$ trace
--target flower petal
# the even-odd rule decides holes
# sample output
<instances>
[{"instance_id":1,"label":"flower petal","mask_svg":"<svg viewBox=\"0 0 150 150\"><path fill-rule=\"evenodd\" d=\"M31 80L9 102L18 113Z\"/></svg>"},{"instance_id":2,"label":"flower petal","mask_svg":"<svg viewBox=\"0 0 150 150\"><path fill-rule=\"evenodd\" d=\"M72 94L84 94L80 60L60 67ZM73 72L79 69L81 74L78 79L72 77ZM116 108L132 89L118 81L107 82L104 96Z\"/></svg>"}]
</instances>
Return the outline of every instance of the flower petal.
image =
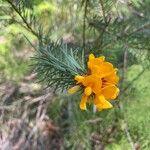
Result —
<instances>
[{"instance_id":1,"label":"flower petal","mask_svg":"<svg viewBox=\"0 0 150 150\"><path fill-rule=\"evenodd\" d=\"M90 69L94 68L92 67L96 65L97 66L101 65L102 61L103 63L105 58L104 57L100 57L98 58L89 58L88 65L89 70Z\"/></svg>"},{"instance_id":2,"label":"flower petal","mask_svg":"<svg viewBox=\"0 0 150 150\"><path fill-rule=\"evenodd\" d=\"M85 88L84 93L84 94L88 96L91 95L92 92L92 88L88 86L88 87Z\"/></svg>"},{"instance_id":3,"label":"flower petal","mask_svg":"<svg viewBox=\"0 0 150 150\"><path fill-rule=\"evenodd\" d=\"M113 84L117 84L119 80L119 78L116 73L116 71L113 72L107 76L104 77L104 79L108 82Z\"/></svg>"},{"instance_id":4,"label":"flower petal","mask_svg":"<svg viewBox=\"0 0 150 150\"><path fill-rule=\"evenodd\" d=\"M78 75L76 75L75 78L76 81L78 81L78 83L82 83L83 79L84 81L84 76Z\"/></svg>"},{"instance_id":5,"label":"flower petal","mask_svg":"<svg viewBox=\"0 0 150 150\"><path fill-rule=\"evenodd\" d=\"M69 89L68 88L68 93L71 94L73 94L77 92L78 90L79 92L80 87L81 86L77 85L73 87Z\"/></svg>"},{"instance_id":6,"label":"flower petal","mask_svg":"<svg viewBox=\"0 0 150 150\"><path fill-rule=\"evenodd\" d=\"M103 77L107 76L108 75L114 71L113 66L112 64L108 62L103 62L105 63L102 63L99 67L100 76Z\"/></svg>"},{"instance_id":7,"label":"flower petal","mask_svg":"<svg viewBox=\"0 0 150 150\"><path fill-rule=\"evenodd\" d=\"M101 93L102 87L101 89L102 85L102 80L100 78L99 80L95 82L94 87L93 85L92 89L95 94L97 94Z\"/></svg>"},{"instance_id":8,"label":"flower petal","mask_svg":"<svg viewBox=\"0 0 150 150\"><path fill-rule=\"evenodd\" d=\"M90 54L89 56L89 60L94 59L95 58L94 54Z\"/></svg>"},{"instance_id":9,"label":"flower petal","mask_svg":"<svg viewBox=\"0 0 150 150\"><path fill-rule=\"evenodd\" d=\"M89 96L83 95L80 102L80 109L85 110L86 110L86 104L88 97Z\"/></svg>"},{"instance_id":10,"label":"flower petal","mask_svg":"<svg viewBox=\"0 0 150 150\"><path fill-rule=\"evenodd\" d=\"M107 86L102 89L102 93L106 99L115 99L117 97L119 93L118 88L114 85L109 85Z\"/></svg>"},{"instance_id":11,"label":"flower petal","mask_svg":"<svg viewBox=\"0 0 150 150\"><path fill-rule=\"evenodd\" d=\"M93 86L94 84L94 83L98 82L101 78L99 76L95 75L90 75L86 76L83 80L83 82L82 82L84 86Z\"/></svg>"},{"instance_id":12,"label":"flower petal","mask_svg":"<svg viewBox=\"0 0 150 150\"><path fill-rule=\"evenodd\" d=\"M94 100L94 104L95 104L97 109L99 110L112 108L112 104L107 101L103 95L98 95L100 96L96 96L96 98Z\"/></svg>"},{"instance_id":13,"label":"flower petal","mask_svg":"<svg viewBox=\"0 0 150 150\"><path fill-rule=\"evenodd\" d=\"M82 81L83 85L87 87L87 86L92 88L92 91L97 94L101 92L102 82L101 78L99 76L95 75L88 75L90 76L86 76L83 81L83 83Z\"/></svg>"},{"instance_id":14,"label":"flower petal","mask_svg":"<svg viewBox=\"0 0 150 150\"><path fill-rule=\"evenodd\" d=\"M100 77L104 77L109 75L114 72L115 72L115 71L112 64L108 62L103 62L102 60L100 61L101 60L98 61L94 59L95 60L93 60L89 62L88 63L88 67L91 71L91 74L96 74L100 76Z\"/></svg>"},{"instance_id":15,"label":"flower petal","mask_svg":"<svg viewBox=\"0 0 150 150\"><path fill-rule=\"evenodd\" d=\"M101 56L97 58L101 59L103 61L105 61L105 56Z\"/></svg>"},{"instance_id":16,"label":"flower petal","mask_svg":"<svg viewBox=\"0 0 150 150\"><path fill-rule=\"evenodd\" d=\"M114 99L118 96L120 91L118 87L116 91L116 92L112 97L112 99Z\"/></svg>"}]
</instances>

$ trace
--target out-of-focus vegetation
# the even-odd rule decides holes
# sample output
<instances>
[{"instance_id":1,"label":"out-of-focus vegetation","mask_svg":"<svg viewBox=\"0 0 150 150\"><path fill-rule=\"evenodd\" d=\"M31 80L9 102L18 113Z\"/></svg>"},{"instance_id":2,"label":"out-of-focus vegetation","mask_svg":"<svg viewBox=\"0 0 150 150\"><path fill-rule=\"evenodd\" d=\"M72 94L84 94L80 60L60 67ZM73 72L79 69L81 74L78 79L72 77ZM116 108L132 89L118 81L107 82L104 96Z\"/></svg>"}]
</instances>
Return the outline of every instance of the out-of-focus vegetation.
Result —
<instances>
[{"instance_id":1,"label":"out-of-focus vegetation","mask_svg":"<svg viewBox=\"0 0 150 150\"><path fill-rule=\"evenodd\" d=\"M68 96L66 93L55 95L49 103L47 110L47 114L54 122L58 126L59 126L64 149L92 149L99 150L103 149L110 150L141 149L150 150L150 104L149 100L150 94L149 90L150 84L150 47L149 43L150 37L150 4L149 0L142 1L138 0L94 0L46 0L48 1L34 0L32 1L28 0L24 2L24 8L29 11L33 11L39 24L35 24L34 27L36 31L42 28L42 32L52 41L56 41L61 40L65 43L72 45L83 47L87 53L92 52L101 55L105 55L107 59L112 62L115 66L119 68L120 82L120 95L117 100L113 102L114 108L110 110L93 113L92 108L90 110L85 112L80 110L79 107L80 96L78 95ZM34 55L35 51L33 47L37 45L38 41L31 31L28 29L19 16L7 1L1 0L0 3L0 83L11 82L15 82L16 84L22 81L26 75L29 75L34 69L30 58ZM30 41L34 45L30 46Z\"/></svg>"}]
</instances>

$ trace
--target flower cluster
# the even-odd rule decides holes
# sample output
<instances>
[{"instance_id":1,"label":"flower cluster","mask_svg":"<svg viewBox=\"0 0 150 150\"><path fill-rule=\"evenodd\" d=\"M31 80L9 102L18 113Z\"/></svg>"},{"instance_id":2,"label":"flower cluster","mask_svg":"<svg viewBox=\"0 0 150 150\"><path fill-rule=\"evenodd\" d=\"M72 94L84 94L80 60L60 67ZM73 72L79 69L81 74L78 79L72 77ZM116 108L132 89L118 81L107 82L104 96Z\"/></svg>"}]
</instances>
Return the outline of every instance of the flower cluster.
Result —
<instances>
[{"instance_id":1,"label":"flower cluster","mask_svg":"<svg viewBox=\"0 0 150 150\"><path fill-rule=\"evenodd\" d=\"M95 105L97 110L101 110L111 108L112 106L112 104L108 101L114 99L118 96L119 92L119 90L116 86L118 82L119 78L116 73L117 73L117 69L113 67L113 65L105 60L105 57L103 56L97 58L92 54L89 55L88 68L88 72L90 72L86 75L76 75L75 78L76 82L77 80L77 85L73 87L68 90L69 93L72 94L76 92L81 88L84 90L80 103L80 109L85 110L86 110L86 106L87 102L92 103Z\"/></svg>"}]
</instances>

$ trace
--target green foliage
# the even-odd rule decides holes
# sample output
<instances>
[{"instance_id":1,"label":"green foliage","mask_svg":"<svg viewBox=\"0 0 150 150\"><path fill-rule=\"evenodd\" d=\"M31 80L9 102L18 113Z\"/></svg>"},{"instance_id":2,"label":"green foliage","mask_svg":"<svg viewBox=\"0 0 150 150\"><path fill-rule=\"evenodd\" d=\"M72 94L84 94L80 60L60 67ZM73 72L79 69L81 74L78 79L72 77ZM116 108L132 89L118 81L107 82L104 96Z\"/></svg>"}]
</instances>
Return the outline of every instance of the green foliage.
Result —
<instances>
[{"instance_id":1,"label":"green foliage","mask_svg":"<svg viewBox=\"0 0 150 150\"><path fill-rule=\"evenodd\" d=\"M0 45L0 72L2 69L3 74L2 78L3 78L6 80L10 79L8 80L18 81L23 78L26 73L30 70L29 68L30 60L27 58L21 58L25 56L22 56L25 51L24 52L20 52L20 49L22 49L26 50L27 47L24 46L26 42L24 41L24 37L19 34L19 32L20 32L16 26L10 25L5 32L5 35L4 33L2 37L1 35L2 42ZM18 38L16 39L14 39L14 36ZM19 40L19 44L18 46L18 42ZM19 53L21 54L19 57ZM24 55L26 55L25 53Z\"/></svg>"},{"instance_id":2,"label":"green foliage","mask_svg":"<svg viewBox=\"0 0 150 150\"><path fill-rule=\"evenodd\" d=\"M150 106L149 99L150 94L147 87L149 87L150 86L149 77L150 73L148 69L143 73L143 75L139 77L136 81L137 82L133 82L132 89L128 89L128 92L126 93L132 93L131 95L127 94L125 99L124 100L125 106L124 104L126 114L126 118L130 129L131 134L134 140L139 142L142 147L142 149L148 149L150 145L149 140L150 142L150 134L146 131L150 130L148 125L150 120L149 121L150 116L149 109ZM131 67L130 66L129 71L127 76L127 80L132 80L136 74L142 70L142 66L139 66L135 65Z\"/></svg>"},{"instance_id":3,"label":"green foliage","mask_svg":"<svg viewBox=\"0 0 150 150\"><path fill-rule=\"evenodd\" d=\"M38 78L40 81L44 81L49 87L54 87L55 89L59 89L63 90L68 88L69 87L74 85L75 83L74 79L75 75L81 74L85 74L86 73L85 66L85 59L84 54L82 50L78 48L72 49L74 48L69 48L69 46L60 44L51 44L44 47L41 46L37 52L36 56L34 58L36 68L35 70L38 74Z\"/></svg>"},{"instance_id":4,"label":"green foliage","mask_svg":"<svg viewBox=\"0 0 150 150\"><path fill-rule=\"evenodd\" d=\"M124 107L120 110L115 104L113 110L94 113L90 107L90 111L82 112L79 108L80 95L74 95L70 97L62 95L54 99L49 106L48 115L61 127L66 149L92 149L92 135L95 133L102 137L101 144L105 146L108 150L120 150L124 148L131 149L128 139L125 134L124 129L125 120L134 143L139 143L142 149L148 149L150 144L149 125L149 84L150 48L149 44L150 32L149 28L150 24L149 0L142 2L139 0L126 1L106 0L91 0L73 1L67 0L58 2L54 0L45 1L33 0L35 1L15 0L16 1L6 0L1 7L0 11L2 23L1 27L7 26L12 35L9 43L0 45L0 67L5 73L16 77L23 76L27 69L28 62L16 59L11 53L12 45L21 46L15 38L22 32L26 38L36 50L33 62L36 71L38 75L38 79L51 87L62 90L69 88L75 84L74 76L78 74L86 74L86 68L85 63L87 60L87 54L92 52L98 55L105 55L106 59L110 61L119 68L122 92L119 98L120 102L114 101ZM62 42L53 42L63 38L62 37L67 34L71 34L76 40L76 44L65 44ZM107 131L115 125L115 130L112 135L108 137ZM19 42L26 46L26 42L20 38ZM38 46L35 46L35 36L38 40ZM2 35L6 30L1 30ZM127 57L124 56L127 51ZM17 26L21 24L21 28ZM82 43L85 46L81 47Z\"/></svg>"}]
</instances>

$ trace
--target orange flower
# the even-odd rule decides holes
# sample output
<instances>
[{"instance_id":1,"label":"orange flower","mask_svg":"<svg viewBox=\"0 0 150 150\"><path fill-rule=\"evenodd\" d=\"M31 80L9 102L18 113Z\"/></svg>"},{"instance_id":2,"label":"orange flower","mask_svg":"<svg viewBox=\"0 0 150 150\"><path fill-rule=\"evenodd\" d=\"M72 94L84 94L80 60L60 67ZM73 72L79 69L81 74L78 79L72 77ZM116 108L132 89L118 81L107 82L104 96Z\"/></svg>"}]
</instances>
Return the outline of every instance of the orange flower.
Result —
<instances>
[{"instance_id":1,"label":"orange flower","mask_svg":"<svg viewBox=\"0 0 150 150\"><path fill-rule=\"evenodd\" d=\"M105 109L112 108L112 106L110 102L107 100L111 100L114 99L118 96L119 92L119 90L116 86L119 80L119 78L116 73L117 73L117 69L113 67L114 66L110 63L105 61L105 57L103 56L97 58L92 54L89 55L88 68L90 73L86 75L80 76L82 75L77 75L75 76L75 80L76 80L78 85L73 87L68 90L68 92L72 94L76 92L81 88L84 88L84 92L80 102L80 107L82 110L86 110L86 104L89 98L92 98L92 101L95 106L96 106L97 110L101 110Z\"/></svg>"}]
</instances>

